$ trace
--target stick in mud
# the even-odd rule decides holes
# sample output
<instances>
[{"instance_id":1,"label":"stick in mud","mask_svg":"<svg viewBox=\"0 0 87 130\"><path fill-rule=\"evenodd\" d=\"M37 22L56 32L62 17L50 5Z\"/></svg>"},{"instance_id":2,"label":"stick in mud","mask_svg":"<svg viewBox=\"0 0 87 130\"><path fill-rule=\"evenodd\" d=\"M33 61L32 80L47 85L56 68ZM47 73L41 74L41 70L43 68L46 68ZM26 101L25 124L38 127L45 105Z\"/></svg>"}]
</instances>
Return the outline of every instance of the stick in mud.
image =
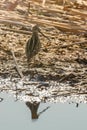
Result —
<instances>
[{"instance_id":1,"label":"stick in mud","mask_svg":"<svg viewBox=\"0 0 87 130\"><path fill-rule=\"evenodd\" d=\"M16 58L14 53L13 50L10 50L13 57L14 62L16 66L17 71L21 78L23 78L24 77L20 69L19 70L19 66L18 66Z\"/></svg>"}]
</instances>

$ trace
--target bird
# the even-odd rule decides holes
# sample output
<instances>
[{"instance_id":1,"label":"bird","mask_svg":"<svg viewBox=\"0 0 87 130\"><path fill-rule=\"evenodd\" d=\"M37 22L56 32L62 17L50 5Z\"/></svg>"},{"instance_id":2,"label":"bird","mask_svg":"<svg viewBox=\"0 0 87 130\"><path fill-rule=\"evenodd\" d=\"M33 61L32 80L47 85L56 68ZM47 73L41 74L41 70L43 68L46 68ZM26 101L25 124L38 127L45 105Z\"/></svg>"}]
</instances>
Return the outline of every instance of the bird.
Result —
<instances>
[{"instance_id":1,"label":"bird","mask_svg":"<svg viewBox=\"0 0 87 130\"><path fill-rule=\"evenodd\" d=\"M28 64L29 64L30 60L37 54L38 54L39 50L40 52L41 45L39 37L38 32L40 32L39 26L37 25L35 25L32 30L32 35L28 41L27 41L25 50Z\"/></svg>"}]
</instances>

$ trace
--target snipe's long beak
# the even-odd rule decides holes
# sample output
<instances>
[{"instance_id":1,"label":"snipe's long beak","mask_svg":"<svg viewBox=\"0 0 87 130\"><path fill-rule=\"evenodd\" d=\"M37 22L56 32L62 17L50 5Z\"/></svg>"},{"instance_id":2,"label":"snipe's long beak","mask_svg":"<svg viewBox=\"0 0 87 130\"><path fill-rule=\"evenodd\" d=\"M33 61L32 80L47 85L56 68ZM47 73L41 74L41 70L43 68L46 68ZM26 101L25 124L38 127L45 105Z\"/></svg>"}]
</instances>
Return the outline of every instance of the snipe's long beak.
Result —
<instances>
[{"instance_id":1,"label":"snipe's long beak","mask_svg":"<svg viewBox=\"0 0 87 130\"><path fill-rule=\"evenodd\" d=\"M42 33L40 28L38 28L38 30L42 35L43 36L49 40L50 42L50 38L45 35Z\"/></svg>"}]
</instances>

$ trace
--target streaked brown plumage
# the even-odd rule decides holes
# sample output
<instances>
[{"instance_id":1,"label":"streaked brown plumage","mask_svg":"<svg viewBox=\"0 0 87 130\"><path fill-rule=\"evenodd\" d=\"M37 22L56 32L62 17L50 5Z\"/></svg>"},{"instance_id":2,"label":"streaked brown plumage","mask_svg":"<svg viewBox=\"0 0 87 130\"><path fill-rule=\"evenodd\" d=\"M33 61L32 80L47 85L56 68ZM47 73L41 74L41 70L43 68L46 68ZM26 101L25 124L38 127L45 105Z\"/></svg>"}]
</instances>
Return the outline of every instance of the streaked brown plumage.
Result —
<instances>
[{"instance_id":1,"label":"streaked brown plumage","mask_svg":"<svg viewBox=\"0 0 87 130\"><path fill-rule=\"evenodd\" d=\"M26 48L25 52L26 50L27 61L29 64L29 62L40 50L41 45L40 42L38 34L39 30L39 29L38 25L35 25L32 30L32 36L31 37L26 44Z\"/></svg>"}]
</instances>

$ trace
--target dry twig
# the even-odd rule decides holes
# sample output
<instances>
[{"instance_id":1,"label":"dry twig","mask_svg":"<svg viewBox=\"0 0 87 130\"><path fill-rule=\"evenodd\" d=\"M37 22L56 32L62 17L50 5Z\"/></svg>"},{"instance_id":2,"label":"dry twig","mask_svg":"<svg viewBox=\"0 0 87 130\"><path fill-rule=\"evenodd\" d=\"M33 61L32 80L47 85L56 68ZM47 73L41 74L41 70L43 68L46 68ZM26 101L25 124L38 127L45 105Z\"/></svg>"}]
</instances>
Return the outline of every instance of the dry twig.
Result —
<instances>
[{"instance_id":1,"label":"dry twig","mask_svg":"<svg viewBox=\"0 0 87 130\"><path fill-rule=\"evenodd\" d=\"M21 78L23 78L24 77L20 69L19 70L19 66L18 66L16 58L14 53L12 49L10 50L13 57L14 62L16 66L17 71Z\"/></svg>"}]
</instances>

